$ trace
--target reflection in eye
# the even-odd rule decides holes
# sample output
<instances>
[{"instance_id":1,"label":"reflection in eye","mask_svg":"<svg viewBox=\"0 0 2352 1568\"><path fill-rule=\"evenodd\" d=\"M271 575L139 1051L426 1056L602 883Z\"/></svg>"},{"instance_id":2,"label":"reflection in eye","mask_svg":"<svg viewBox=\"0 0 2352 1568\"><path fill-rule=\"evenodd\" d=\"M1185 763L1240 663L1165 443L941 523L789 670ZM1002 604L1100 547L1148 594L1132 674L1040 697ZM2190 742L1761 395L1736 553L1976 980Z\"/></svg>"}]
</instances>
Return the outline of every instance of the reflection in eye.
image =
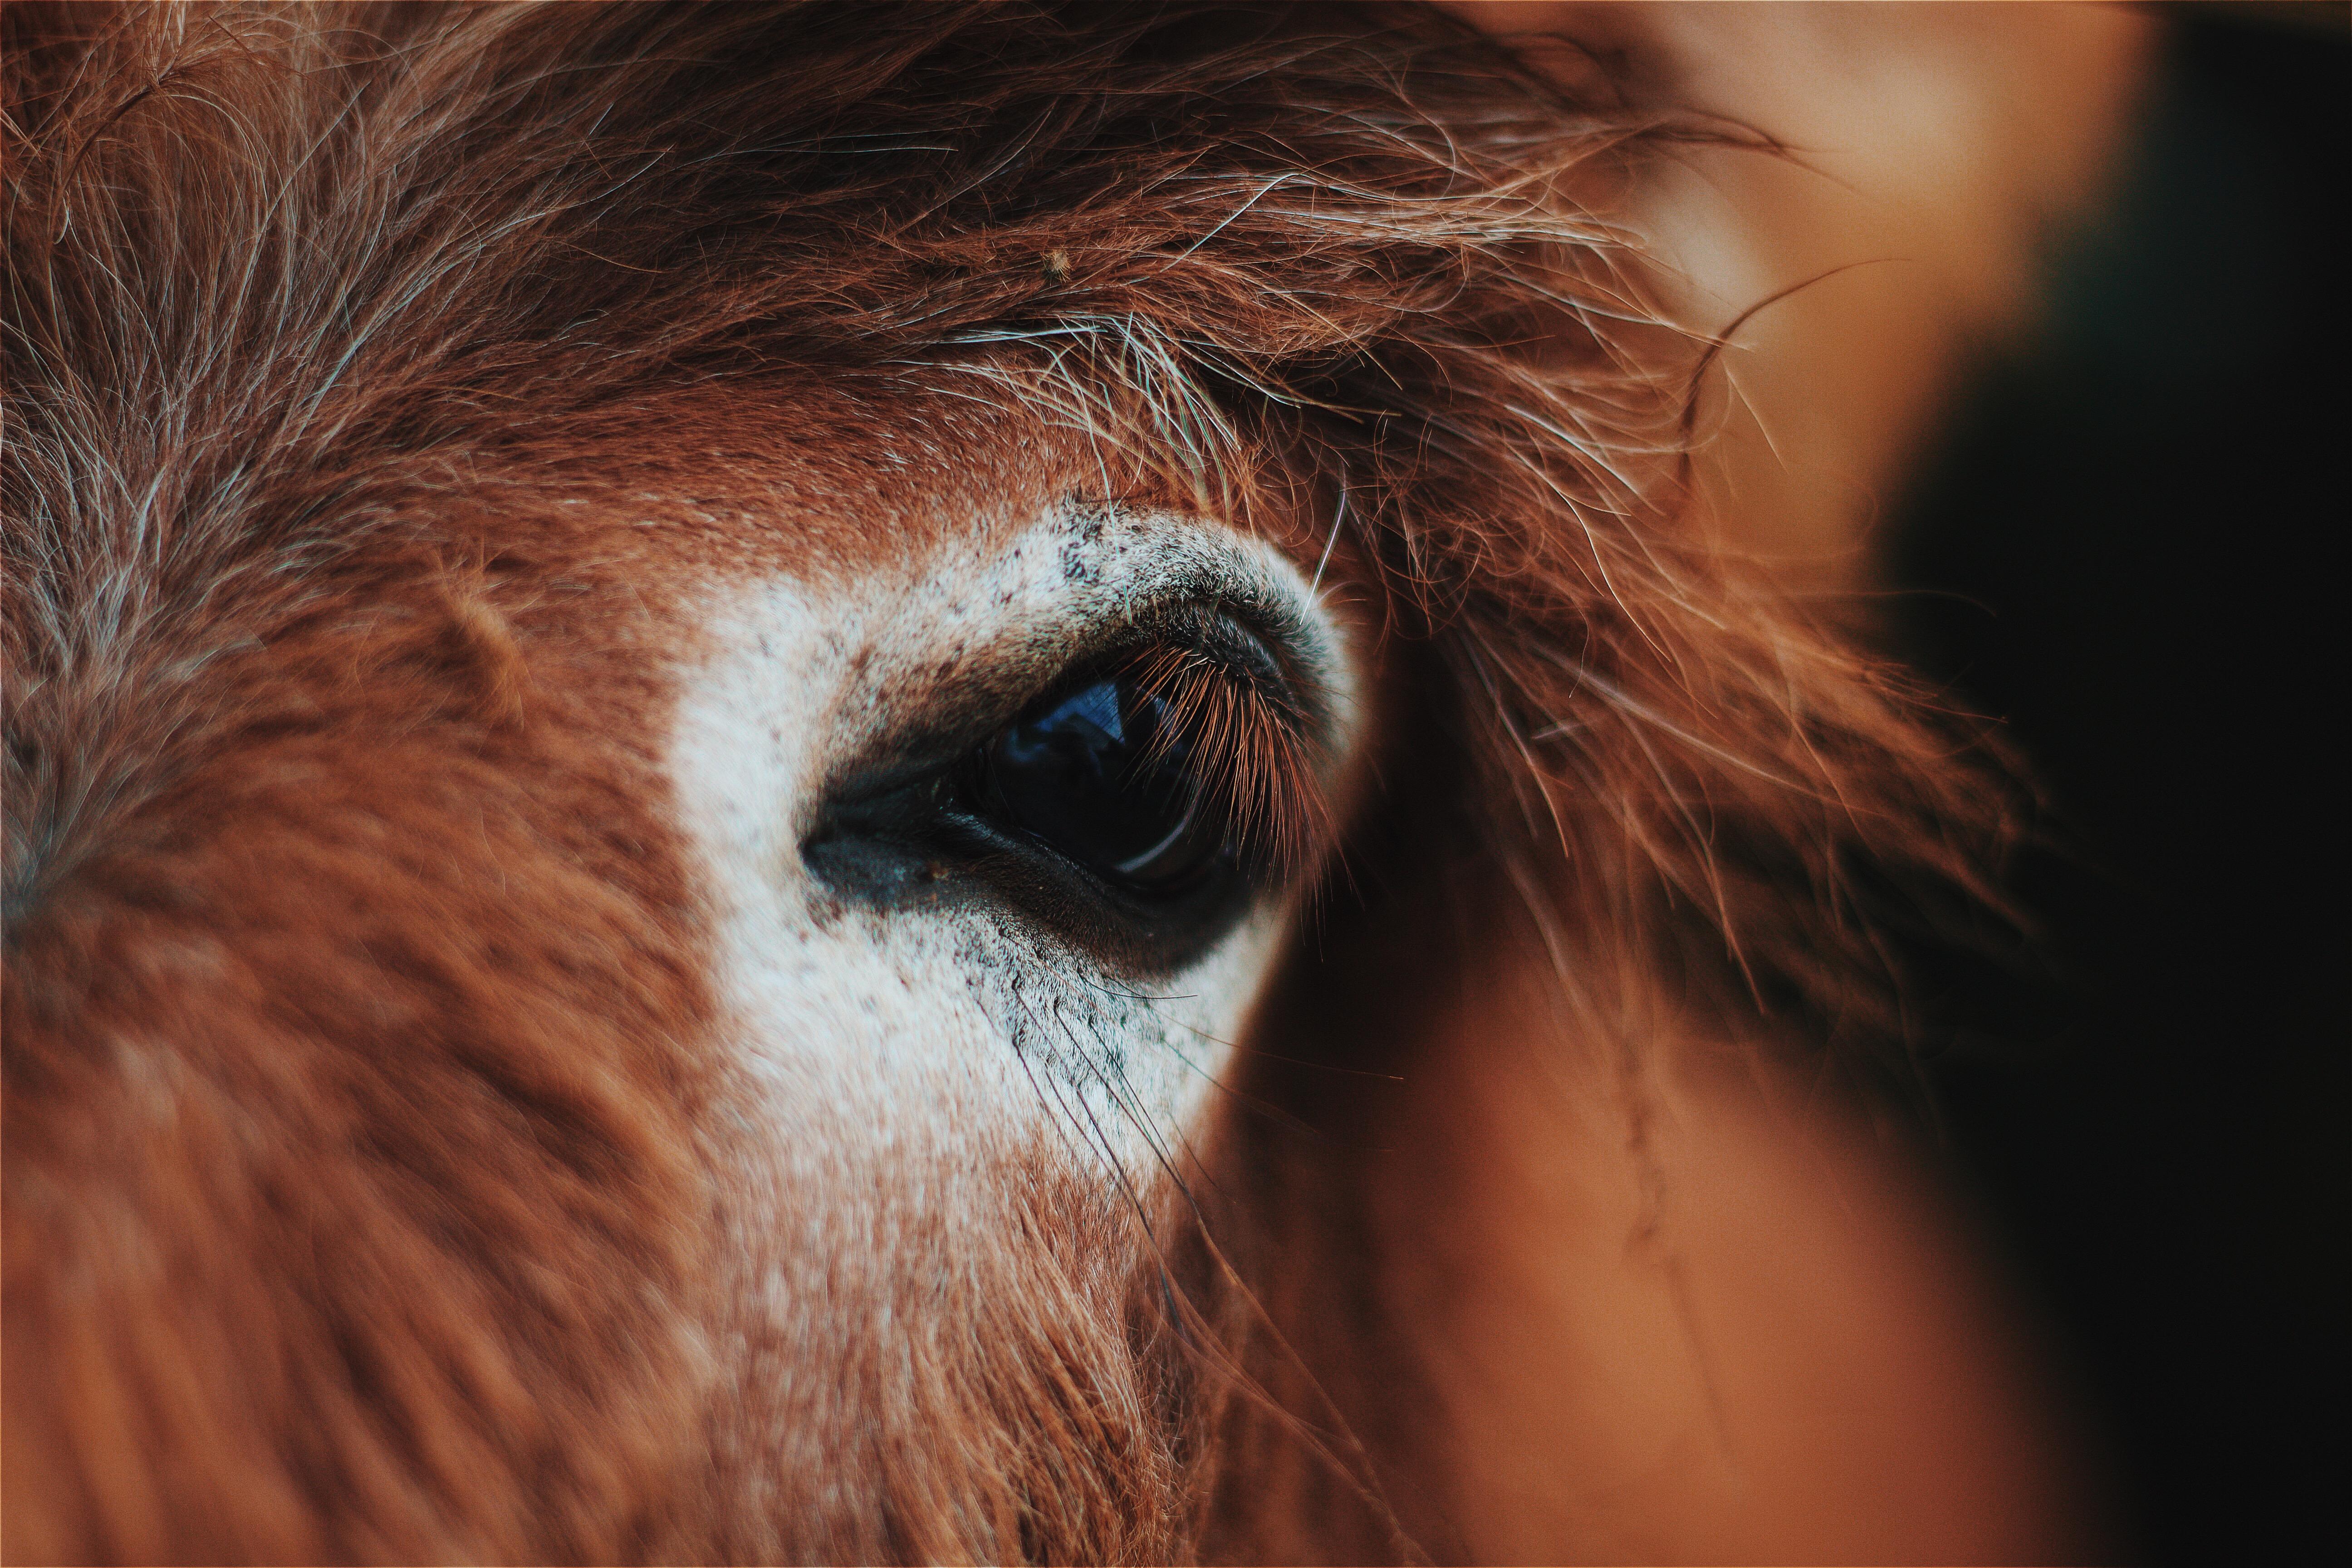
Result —
<instances>
[{"instance_id":1,"label":"reflection in eye","mask_svg":"<svg viewBox=\"0 0 2352 1568\"><path fill-rule=\"evenodd\" d=\"M1187 732L1184 714L1167 696L1148 689L1139 667L1097 679L1041 702L984 746L978 760L981 787L1013 824L1096 874L1142 894L1174 894L1191 889L1232 853L1229 811L1204 787L1195 751L1201 736Z\"/></svg>"}]
</instances>

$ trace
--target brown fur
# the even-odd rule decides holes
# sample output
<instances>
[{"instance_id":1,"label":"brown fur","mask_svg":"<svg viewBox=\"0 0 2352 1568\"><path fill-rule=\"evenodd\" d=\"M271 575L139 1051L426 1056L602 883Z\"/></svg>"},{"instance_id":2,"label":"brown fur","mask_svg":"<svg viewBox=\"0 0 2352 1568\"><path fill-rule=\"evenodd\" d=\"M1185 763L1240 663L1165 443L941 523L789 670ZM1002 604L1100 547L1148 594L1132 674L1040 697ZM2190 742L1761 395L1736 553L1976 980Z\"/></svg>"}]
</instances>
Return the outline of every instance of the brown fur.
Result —
<instances>
[{"instance_id":1,"label":"brown fur","mask_svg":"<svg viewBox=\"0 0 2352 1568\"><path fill-rule=\"evenodd\" d=\"M1671 1028L1845 1047L1884 1037L1898 1008L1861 885L1969 900L1994 817L1890 679L1728 573L1676 520L1695 346L1653 326L1617 234L1580 205L1675 125L1596 118L1447 25L1415 14L929 5L787 7L8 9L6 1553L13 1560L1084 1556L1405 1552L1416 1334L1359 1275L1379 1224L1344 1149L1234 1118L1211 1147L1209 1235L1173 1191L1149 1195L1160 1256L1100 1194L1030 1190L1017 1155L998 1173L1034 1231L1002 1261L956 1266L927 1329L855 1349L837 1373L884 1434L874 1453L806 1455L779 1476L738 1446L761 1379L811 1352L738 1337L733 1226L700 912L665 816L659 661L696 566L753 548L727 529L753 492L811 496L761 447L849 445L859 420L924 421L962 441L1034 428L1062 471L1227 512L1345 577L1386 631L1382 789L1347 829L1348 870L1258 1032L1267 1050L1310 1064L1406 1062L1497 922L1605 1060ZM1265 1066L1249 1089L1330 1130L1350 1114L1314 1068ZM628 509L648 492L691 499L716 525L647 533ZM802 551L887 548L813 504ZM928 479L986 491L1010 459Z\"/></svg>"}]
</instances>

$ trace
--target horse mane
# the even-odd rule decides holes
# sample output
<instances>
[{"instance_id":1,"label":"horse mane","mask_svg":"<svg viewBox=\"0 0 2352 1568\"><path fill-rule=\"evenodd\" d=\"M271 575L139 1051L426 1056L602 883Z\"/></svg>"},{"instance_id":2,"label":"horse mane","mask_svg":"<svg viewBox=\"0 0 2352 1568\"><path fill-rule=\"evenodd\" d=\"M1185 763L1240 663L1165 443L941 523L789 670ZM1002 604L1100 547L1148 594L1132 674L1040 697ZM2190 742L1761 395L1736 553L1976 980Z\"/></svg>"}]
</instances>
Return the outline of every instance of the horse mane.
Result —
<instances>
[{"instance_id":1,"label":"horse mane","mask_svg":"<svg viewBox=\"0 0 2352 1568\"><path fill-rule=\"evenodd\" d=\"M1706 343L1664 320L1606 195L1657 147L1722 130L1565 98L1500 46L1413 9L1000 4L721 6L84 8L7 8L6 797L9 1379L53 1401L10 1407L10 1555L86 1551L432 1554L396 1497L441 1486L479 1551L615 1557L660 1548L653 1512L594 1501L667 1475L646 1453L568 1454L558 1410L519 1458L480 1435L511 1417L527 1368L477 1366L445 1421L355 1307L319 1353L391 1408L301 1411L290 1379L257 1430L228 1435L149 1407L107 1360L170 1357L60 1329L71 1304L40 1296L43 1177L70 1161L29 1118L71 1067L55 998L16 968L56 931L61 889L98 888L121 827L258 721L205 706L190 673L233 586L296 625L310 592L356 560L430 611L406 656L468 692L466 721L495 738L522 678L500 625L402 500L421 486L454 495L484 452L557 471L586 431L622 429L647 390L826 384L872 396L1020 408L1084 437L1115 494L1151 493L1238 520L1331 573L1375 617L1395 699L1381 719L1381 773L1258 1031L1252 1093L1327 1127L1348 1116L1328 1069L1402 1063L1468 952L1507 938L1549 989L1563 1033L1629 1075L1662 1029L1825 1055L1868 1077L1905 1022L1888 926L1982 910L2008 815L1967 733L1705 537L1685 505ZM1410 1325L1370 1327L1344 1258L1370 1225L1326 1145L1236 1123L1229 1145L1255 1175L1229 1182L1182 1279L1206 1305L1150 1333L1223 1340L1226 1394L1182 1395L1199 1479L1142 1537L1038 1526L1059 1469L1030 1474L1012 1547L1034 1554L1234 1551L1345 1514L1362 1551L1397 1552L1363 1396L1318 1392L1351 1342L1413 1377ZM599 1429L676 1427L660 1383L688 1361L643 1301L593 1318L539 1367ZM633 1158L648 1204L684 1139L506 1066L574 1106L582 1146L626 1123L625 1153L563 1156L583 1229L610 1228L565 1267L691 1276L697 1260L593 1190ZM269 1421L409 1425L356 1480ZM229 1449L292 1449L268 1507L188 1500L243 1483ZM683 977L664 1010L614 1025L688 1037L708 1004ZM688 970L688 948L613 910L614 942ZM619 877L667 909L684 901L657 853ZM970 1551L948 1525L901 1521L896 1550ZM419 1169L418 1182L480 1193L495 1177ZM251 1359L231 1332L168 1353ZM85 1500L36 1522L26 1486ZM691 430L658 434L673 472L690 468ZM149 740L72 752L56 738L125 732ZM151 1468L107 1470L123 1429ZM89 1358L34 1372L36 1340ZM606 1378L642 1342L647 1372ZM1297 1247L1334 1272L1295 1278Z\"/></svg>"}]
</instances>

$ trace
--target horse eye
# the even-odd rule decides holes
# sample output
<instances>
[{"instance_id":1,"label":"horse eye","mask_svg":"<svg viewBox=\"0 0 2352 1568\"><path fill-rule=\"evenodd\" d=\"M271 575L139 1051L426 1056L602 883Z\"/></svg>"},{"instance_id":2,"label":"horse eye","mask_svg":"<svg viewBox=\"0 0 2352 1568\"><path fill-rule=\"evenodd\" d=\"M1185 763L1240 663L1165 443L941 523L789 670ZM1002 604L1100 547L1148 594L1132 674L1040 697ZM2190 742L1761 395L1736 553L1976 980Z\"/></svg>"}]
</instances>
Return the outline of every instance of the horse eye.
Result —
<instances>
[{"instance_id":1,"label":"horse eye","mask_svg":"<svg viewBox=\"0 0 2352 1568\"><path fill-rule=\"evenodd\" d=\"M1175 706L1142 687L1130 673L1099 677L1042 700L980 749L971 764L974 805L1114 885L1143 896L1175 897L1193 889L1230 858L1227 815L1201 785L1196 742Z\"/></svg>"}]
</instances>

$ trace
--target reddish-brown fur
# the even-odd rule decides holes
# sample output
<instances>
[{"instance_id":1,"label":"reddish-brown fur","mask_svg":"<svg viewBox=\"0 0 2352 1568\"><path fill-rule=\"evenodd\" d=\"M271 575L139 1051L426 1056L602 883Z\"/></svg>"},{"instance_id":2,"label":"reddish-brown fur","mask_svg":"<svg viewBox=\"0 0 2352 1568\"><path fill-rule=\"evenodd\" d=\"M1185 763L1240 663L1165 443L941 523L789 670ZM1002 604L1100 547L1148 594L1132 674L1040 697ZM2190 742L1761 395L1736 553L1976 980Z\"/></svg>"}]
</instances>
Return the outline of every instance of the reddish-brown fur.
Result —
<instances>
[{"instance_id":1,"label":"reddish-brown fur","mask_svg":"<svg viewBox=\"0 0 2352 1568\"><path fill-rule=\"evenodd\" d=\"M915 5L911 7L9 9L5 1552L12 1560L1010 1556L1409 1552L1429 1540L1417 1403L1443 1373L1372 1274L1382 1220L1342 1065L1391 1072L1453 1037L1435 1021L1497 952L1551 989L1557 1028L1632 1082L1649 1041L1678 1035L1843 1052L1886 1037L1897 995L1872 933L1890 904L1971 900L1998 813L1886 676L1730 573L1677 522L1694 345L1654 326L1598 201L1646 142L1700 132L1593 117L1447 24L1415 13ZM685 594L713 563L858 557L975 505L1103 487L1226 512L1344 578L1382 628L1380 788L1344 830L1344 867L1257 1029L1244 1089L1323 1132L1233 1115L1207 1146L1208 1223L1153 1258L1109 1195L1013 1187L1034 1234L950 1306L1003 1330L919 1348L853 1346L839 1370L907 1442L763 1472L736 1445L761 1373L809 1349L735 1340L732 1208L705 931L655 758ZM940 461L893 497L856 454L872 423L932 432ZM647 503L702 522L637 530Z\"/></svg>"}]
</instances>

